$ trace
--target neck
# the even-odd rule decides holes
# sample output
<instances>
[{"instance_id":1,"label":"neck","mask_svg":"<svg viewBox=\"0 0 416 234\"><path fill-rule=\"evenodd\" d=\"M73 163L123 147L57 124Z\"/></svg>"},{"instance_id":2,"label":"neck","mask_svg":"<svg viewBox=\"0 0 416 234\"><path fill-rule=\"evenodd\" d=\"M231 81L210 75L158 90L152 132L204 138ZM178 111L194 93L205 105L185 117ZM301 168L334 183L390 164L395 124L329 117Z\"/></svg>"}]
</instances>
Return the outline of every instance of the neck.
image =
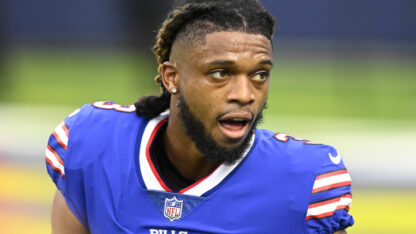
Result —
<instances>
[{"instance_id":1,"label":"neck","mask_svg":"<svg viewBox=\"0 0 416 234\"><path fill-rule=\"evenodd\" d=\"M181 174L181 175L187 179L196 181L208 175L217 168L219 164L207 160L203 154L198 150L193 141L189 138L181 121L177 115L171 112L168 122L168 125L166 131L163 136L163 139L167 155L170 161Z\"/></svg>"}]
</instances>

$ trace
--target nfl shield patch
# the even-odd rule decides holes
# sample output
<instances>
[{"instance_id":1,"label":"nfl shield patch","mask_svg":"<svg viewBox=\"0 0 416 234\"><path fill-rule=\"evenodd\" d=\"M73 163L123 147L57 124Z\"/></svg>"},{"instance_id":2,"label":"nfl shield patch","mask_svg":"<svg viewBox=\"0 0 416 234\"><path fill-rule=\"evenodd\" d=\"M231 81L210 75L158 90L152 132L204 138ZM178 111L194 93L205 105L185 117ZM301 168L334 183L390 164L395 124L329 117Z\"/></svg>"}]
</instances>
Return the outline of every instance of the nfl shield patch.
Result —
<instances>
[{"instance_id":1,"label":"nfl shield patch","mask_svg":"<svg viewBox=\"0 0 416 234\"><path fill-rule=\"evenodd\" d=\"M165 199L164 212L164 216L170 220L171 221L173 221L181 218L182 214L183 204L183 200L178 200L175 195L173 198L167 198Z\"/></svg>"}]
</instances>

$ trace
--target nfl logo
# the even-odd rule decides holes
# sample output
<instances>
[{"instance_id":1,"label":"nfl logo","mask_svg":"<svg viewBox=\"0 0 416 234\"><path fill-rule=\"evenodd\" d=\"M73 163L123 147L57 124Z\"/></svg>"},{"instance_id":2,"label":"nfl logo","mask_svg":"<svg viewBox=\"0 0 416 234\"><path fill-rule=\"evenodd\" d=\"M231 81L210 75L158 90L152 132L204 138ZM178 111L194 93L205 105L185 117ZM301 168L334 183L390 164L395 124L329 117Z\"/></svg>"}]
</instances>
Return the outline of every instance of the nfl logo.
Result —
<instances>
[{"instance_id":1,"label":"nfl logo","mask_svg":"<svg viewBox=\"0 0 416 234\"><path fill-rule=\"evenodd\" d=\"M170 199L168 198L165 199L164 212L164 216L170 220L171 221L173 221L177 219L180 219L182 215L183 201L176 198L176 196L174 196L174 197Z\"/></svg>"}]
</instances>

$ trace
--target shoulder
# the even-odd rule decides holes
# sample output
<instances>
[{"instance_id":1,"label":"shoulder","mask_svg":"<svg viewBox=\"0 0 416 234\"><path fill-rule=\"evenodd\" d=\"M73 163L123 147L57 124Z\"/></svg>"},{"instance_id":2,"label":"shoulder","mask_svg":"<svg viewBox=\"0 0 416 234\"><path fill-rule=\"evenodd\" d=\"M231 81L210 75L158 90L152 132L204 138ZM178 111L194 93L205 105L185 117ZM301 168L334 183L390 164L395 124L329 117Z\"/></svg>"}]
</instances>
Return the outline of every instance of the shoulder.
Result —
<instances>
[{"instance_id":1,"label":"shoulder","mask_svg":"<svg viewBox=\"0 0 416 234\"><path fill-rule=\"evenodd\" d=\"M97 102L84 105L76 115L72 129L69 129L68 153L72 153L71 150L80 155L80 151L85 152L89 152L95 149L94 153L101 149L105 150L107 146L123 144L126 142L131 142L134 137L140 133L141 128L149 121L143 117L137 116L133 105L120 105L113 102Z\"/></svg>"},{"instance_id":2,"label":"shoulder","mask_svg":"<svg viewBox=\"0 0 416 234\"><path fill-rule=\"evenodd\" d=\"M311 170L316 171L324 165L338 165L341 161L341 157L335 148L329 145L318 143L288 134L276 132L272 132L268 130L260 129L256 130L257 142L256 148L264 153L273 160L278 160L278 162L287 161L299 168L303 168L308 171Z\"/></svg>"},{"instance_id":3,"label":"shoulder","mask_svg":"<svg viewBox=\"0 0 416 234\"><path fill-rule=\"evenodd\" d=\"M64 123L67 125L68 129L76 129L77 127L85 122L89 122L89 124L98 124L101 122L103 122L120 119L135 119L135 121L140 120L144 121L145 119L136 115L134 105L122 105L107 101L100 101L89 104L85 104L80 108L74 111L69 115L65 118Z\"/></svg>"},{"instance_id":4,"label":"shoulder","mask_svg":"<svg viewBox=\"0 0 416 234\"><path fill-rule=\"evenodd\" d=\"M69 115L58 126L51 135L48 144L46 159L50 161L49 164L58 167L55 169L63 174L63 170L74 169L84 166L94 161L100 155L105 155L97 153L100 149L104 150L106 146L115 145L123 141L131 141L140 131L140 126L143 126L148 120L135 114L135 109L133 105L120 105L113 102L97 102L90 104L86 104ZM85 157L86 153L90 156ZM113 136L120 136L116 138Z\"/></svg>"},{"instance_id":5,"label":"shoulder","mask_svg":"<svg viewBox=\"0 0 416 234\"><path fill-rule=\"evenodd\" d=\"M89 132L93 132L98 135L104 132L113 131L120 125L128 125L140 123L148 121L143 117L137 116L135 113L135 109L134 105L122 105L111 102L102 101L98 102L95 102L91 104L86 104L69 116L65 119L65 123L68 122L72 122L70 132L80 131L84 133Z\"/></svg>"},{"instance_id":6,"label":"shoulder","mask_svg":"<svg viewBox=\"0 0 416 234\"><path fill-rule=\"evenodd\" d=\"M342 230L354 224L354 220L348 213L352 199L351 190L351 178L340 154L333 146L317 143L287 134L281 133L276 133L266 130L257 130L256 134L258 136L256 148L262 153L257 155L263 155L262 159L269 161L265 165L285 171L284 177L302 188L304 197L307 201L305 213L305 229L306 233L331 233L338 230Z\"/></svg>"},{"instance_id":7,"label":"shoulder","mask_svg":"<svg viewBox=\"0 0 416 234\"><path fill-rule=\"evenodd\" d=\"M45 155L47 170L50 176L67 201L68 206L78 219L86 226L87 220L85 189L82 185L86 183L96 184L98 183L103 184L99 177L91 176L101 172L107 172L114 169L113 165L118 165L122 160L126 161L132 154L135 149L134 147L136 138L140 133L140 128L147 120L136 115L134 111L134 106L125 106L116 104L112 102L98 102L91 104L86 104L69 115L57 126L50 136Z\"/></svg>"},{"instance_id":8,"label":"shoulder","mask_svg":"<svg viewBox=\"0 0 416 234\"><path fill-rule=\"evenodd\" d=\"M280 133L276 133L266 130L256 130L256 141L250 157L250 161L254 168L262 168L262 173L266 173L274 178L279 178L289 182L293 185L296 184L303 196L310 196L316 179L319 175L345 169L340 155L335 148L329 145L315 143L301 138L286 134Z\"/></svg>"},{"instance_id":9,"label":"shoulder","mask_svg":"<svg viewBox=\"0 0 416 234\"><path fill-rule=\"evenodd\" d=\"M130 119L136 121L141 121L146 120L142 117L140 117L135 114L135 105L121 105L113 102L105 101L99 101L90 104L86 104L82 106L77 114L77 120L80 124L84 121L88 121L92 123L98 124L102 122L110 122L123 119L124 120Z\"/></svg>"},{"instance_id":10,"label":"shoulder","mask_svg":"<svg viewBox=\"0 0 416 234\"><path fill-rule=\"evenodd\" d=\"M256 133L258 138L256 145L256 156L261 155L261 160L266 160L271 167L275 167L277 164L284 165L283 170L287 171L287 176L300 177L309 182L310 186L313 186L314 192L316 191L325 189L329 180L327 179L316 182L317 180L338 175L343 175L344 182L350 184L351 180L340 153L332 146L314 142L287 134L281 133L276 133L266 130L258 130ZM336 178L340 179L342 177L338 176Z\"/></svg>"}]
</instances>

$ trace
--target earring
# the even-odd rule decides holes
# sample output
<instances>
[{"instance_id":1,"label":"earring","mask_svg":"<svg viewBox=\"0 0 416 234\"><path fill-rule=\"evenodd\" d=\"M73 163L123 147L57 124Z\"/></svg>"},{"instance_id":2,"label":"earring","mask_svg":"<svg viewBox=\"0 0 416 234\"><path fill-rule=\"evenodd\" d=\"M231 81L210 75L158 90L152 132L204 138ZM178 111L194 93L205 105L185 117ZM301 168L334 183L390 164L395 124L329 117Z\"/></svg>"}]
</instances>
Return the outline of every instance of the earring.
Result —
<instances>
[{"instance_id":1,"label":"earring","mask_svg":"<svg viewBox=\"0 0 416 234\"><path fill-rule=\"evenodd\" d=\"M177 91L177 89L176 88L172 88L171 92L175 94Z\"/></svg>"}]
</instances>

